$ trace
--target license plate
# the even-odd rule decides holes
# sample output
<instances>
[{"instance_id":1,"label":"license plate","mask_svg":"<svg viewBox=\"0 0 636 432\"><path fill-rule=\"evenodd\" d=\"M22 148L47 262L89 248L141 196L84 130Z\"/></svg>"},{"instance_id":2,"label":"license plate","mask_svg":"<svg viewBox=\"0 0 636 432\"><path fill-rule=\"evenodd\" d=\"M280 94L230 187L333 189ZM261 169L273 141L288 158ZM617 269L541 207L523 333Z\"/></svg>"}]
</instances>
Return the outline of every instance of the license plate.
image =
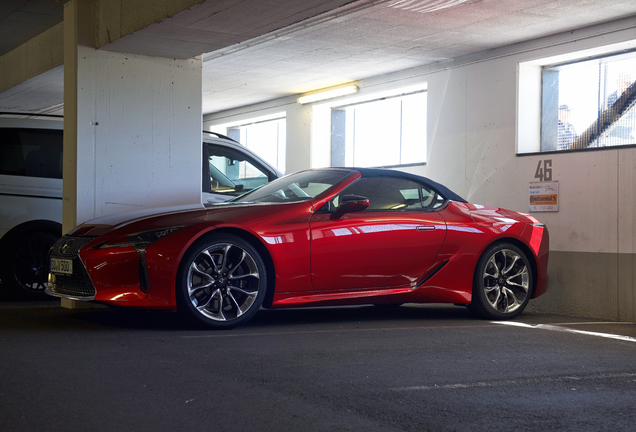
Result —
<instances>
[{"instance_id":1,"label":"license plate","mask_svg":"<svg viewBox=\"0 0 636 432\"><path fill-rule=\"evenodd\" d=\"M50 261L50 272L52 273L69 274L73 274L72 264L72 260L65 259L51 258Z\"/></svg>"}]
</instances>

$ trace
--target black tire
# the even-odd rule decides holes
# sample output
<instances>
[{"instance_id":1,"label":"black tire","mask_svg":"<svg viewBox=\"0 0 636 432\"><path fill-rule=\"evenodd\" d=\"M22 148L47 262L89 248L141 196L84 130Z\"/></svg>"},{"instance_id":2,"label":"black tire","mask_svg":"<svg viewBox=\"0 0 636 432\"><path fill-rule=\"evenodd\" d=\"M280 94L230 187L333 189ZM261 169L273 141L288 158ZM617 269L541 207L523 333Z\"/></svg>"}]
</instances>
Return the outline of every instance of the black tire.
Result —
<instances>
[{"instance_id":1,"label":"black tire","mask_svg":"<svg viewBox=\"0 0 636 432\"><path fill-rule=\"evenodd\" d=\"M2 272L0 277L4 286L19 294L29 296L43 296L47 285L48 277L48 251L60 237L50 232L29 232L12 240L4 254Z\"/></svg>"},{"instance_id":2,"label":"black tire","mask_svg":"<svg viewBox=\"0 0 636 432\"><path fill-rule=\"evenodd\" d=\"M244 324L256 314L264 300L267 289L267 278L266 267L260 255L252 245L241 237L229 234L212 234L196 241L184 256L180 264L177 283L177 298L179 309L197 324L210 328L225 329L234 327Z\"/></svg>"},{"instance_id":3,"label":"black tire","mask_svg":"<svg viewBox=\"0 0 636 432\"><path fill-rule=\"evenodd\" d=\"M473 313L483 318L501 320L510 319L520 314L526 307L533 293L533 275L531 266L524 252L513 244L507 243L498 243L487 248L479 259L474 273L472 301L468 308Z\"/></svg>"}]
</instances>

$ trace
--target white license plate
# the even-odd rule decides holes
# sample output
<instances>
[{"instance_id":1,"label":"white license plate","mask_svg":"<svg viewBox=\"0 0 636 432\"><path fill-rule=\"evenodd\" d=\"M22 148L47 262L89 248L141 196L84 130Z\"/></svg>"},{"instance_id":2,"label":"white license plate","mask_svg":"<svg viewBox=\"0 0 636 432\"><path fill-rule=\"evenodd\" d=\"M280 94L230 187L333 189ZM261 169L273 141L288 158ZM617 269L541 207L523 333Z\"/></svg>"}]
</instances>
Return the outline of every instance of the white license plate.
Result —
<instances>
[{"instance_id":1,"label":"white license plate","mask_svg":"<svg viewBox=\"0 0 636 432\"><path fill-rule=\"evenodd\" d=\"M73 274L72 264L72 260L54 258L50 258L50 273Z\"/></svg>"}]
</instances>

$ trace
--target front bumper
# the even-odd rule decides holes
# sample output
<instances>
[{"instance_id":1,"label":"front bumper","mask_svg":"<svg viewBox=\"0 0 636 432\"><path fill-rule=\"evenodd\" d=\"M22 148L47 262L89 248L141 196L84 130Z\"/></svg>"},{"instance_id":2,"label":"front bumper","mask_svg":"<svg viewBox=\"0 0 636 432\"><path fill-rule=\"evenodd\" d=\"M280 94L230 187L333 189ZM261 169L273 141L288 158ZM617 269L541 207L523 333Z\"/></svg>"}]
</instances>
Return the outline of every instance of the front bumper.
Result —
<instances>
[{"instance_id":1,"label":"front bumper","mask_svg":"<svg viewBox=\"0 0 636 432\"><path fill-rule=\"evenodd\" d=\"M155 242L141 253L132 246L124 245L120 247L102 247L113 237L107 236L82 236L66 235L56 243L49 254L49 258L72 260L72 274L66 274L56 266L49 273L49 283L46 293L52 296L74 300L98 302L104 304L130 308L172 310L176 309L175 283L180 258L191 243L191 239L197 235L196 227L191 229L194 233L182 237L171 235L166 236Z\"/></svg>"},{"instance_id":2,"label":"front bumper","mask_svg":"<svg viewBox=\"0 0 636 432\"><path fill-rule=\"evenodd\" d=\"M48 280L48 284L45 292L52 296L75 300L89 301L94 300L96 294L96 290L82 261L79 256L79 250L97 237L63 236L58 242L54 244L49 253L49 267L52 258L72 261L72 273L70 274L49 272Z\"/></svg>"}]
</instances>

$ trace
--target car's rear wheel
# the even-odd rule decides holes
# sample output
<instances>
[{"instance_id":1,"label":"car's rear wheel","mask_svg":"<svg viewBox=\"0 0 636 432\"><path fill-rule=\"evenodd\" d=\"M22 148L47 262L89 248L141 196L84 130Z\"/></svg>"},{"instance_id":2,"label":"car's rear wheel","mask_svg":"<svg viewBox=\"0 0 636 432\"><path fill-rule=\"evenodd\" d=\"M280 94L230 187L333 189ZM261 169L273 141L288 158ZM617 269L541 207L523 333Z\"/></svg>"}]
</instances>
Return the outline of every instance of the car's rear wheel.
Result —
<instances>
[{"instance_id":1,"label":"car's rear wheel","mask_svg":"<svg viewBox=\"0 0 636 432\"><path fill-rule=\"evenodd\" d=\"M265 264L257 251L250 243L238 236L227 234L219 234L205 237L194 244L185 255L180 265L178 291L179 305L196 323L215 328L230 328L243 324L253 317L259 309L264 299L267 287L267 280Z\"/></svg>"},{"instance_id":2,"label":"car's rear wheel","mask_svg":"<svg viewBox=\"0 0 636 432\"><path fill-rule=\"evenodd\" d=\"M524 252L516 246L509 243L501 243L490 246L481 256L477 264L474 277L472 302L469 306L470 310L479 316L490 319L510 319L521 313L525 308L532 294L532 271L531 266Z\"/></svg>"}]
</instances>

